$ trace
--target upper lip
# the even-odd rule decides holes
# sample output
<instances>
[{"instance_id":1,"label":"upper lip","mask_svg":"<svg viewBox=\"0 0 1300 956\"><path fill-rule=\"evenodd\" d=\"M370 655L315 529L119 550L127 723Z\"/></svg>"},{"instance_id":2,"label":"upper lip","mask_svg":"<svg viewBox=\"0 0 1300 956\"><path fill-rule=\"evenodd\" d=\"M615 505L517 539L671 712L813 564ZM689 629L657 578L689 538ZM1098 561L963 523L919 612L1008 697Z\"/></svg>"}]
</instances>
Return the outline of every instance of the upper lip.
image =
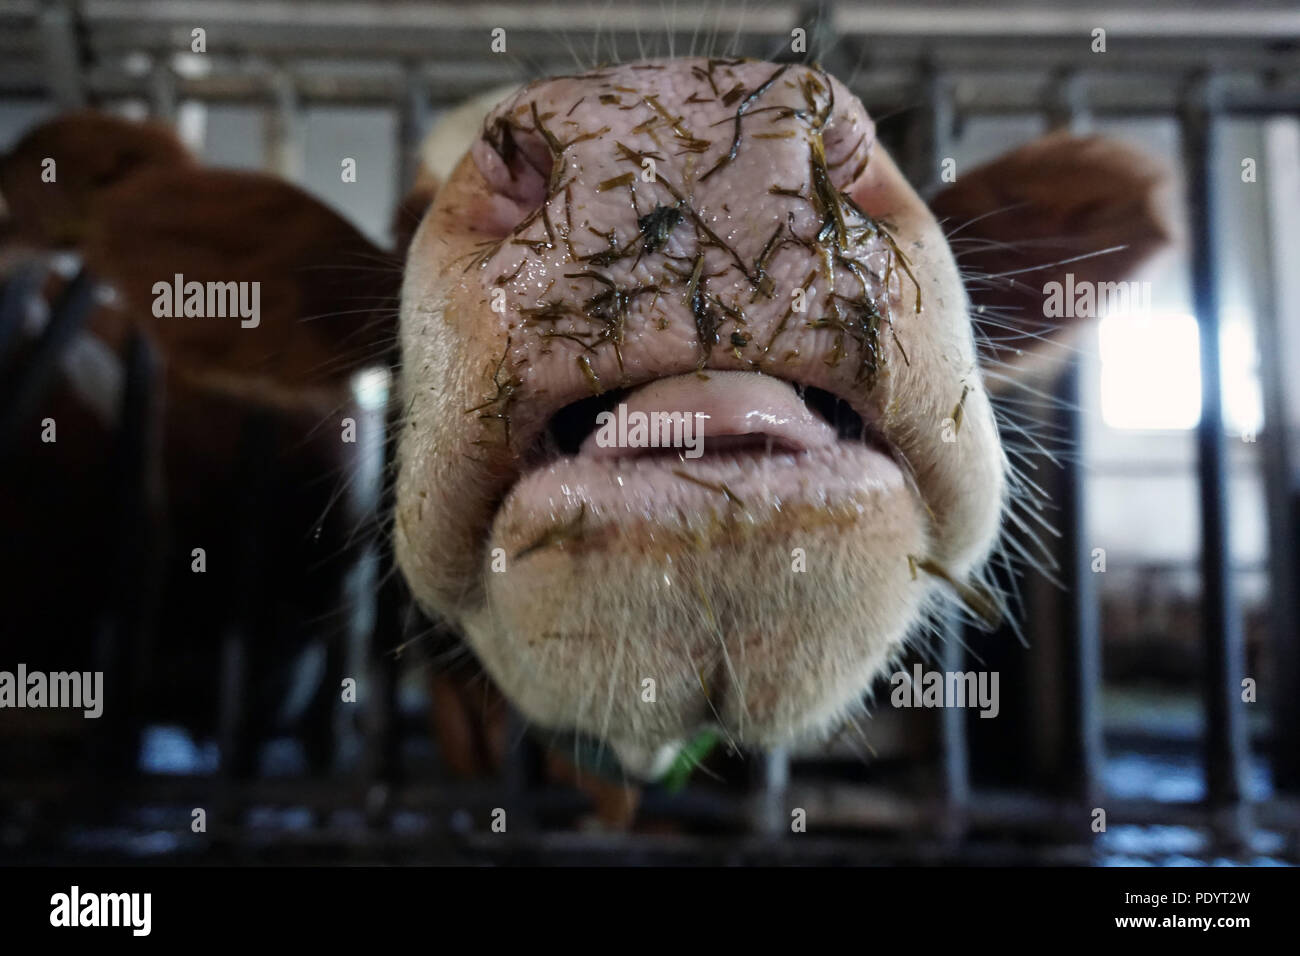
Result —
<instances>
[{"instance_id":1,"label":"upper lip","mask_svg":"<svg viewBox=\"0 0 1300 956\"><path fill-rule=\"evenodd\" d=\"M761 373L708 369L652 379L634 388L614 390L563 405L525 437L527 450L518 463L519 476L560 457L580 456L598 459L635 457L656 453L656 449L602 447L595 441L597 414L626 405L626 411L678 411L703 414L703 451L708 456L711 439L729 438L734 440L714 442L713 451L735 452L739 446L757 453L797 453L830 446L841 440L858 441L873 445L896 459L900 455L876 426L869 408L864 415L852 401L829 391Z\"/></svg>"}]
</instances>

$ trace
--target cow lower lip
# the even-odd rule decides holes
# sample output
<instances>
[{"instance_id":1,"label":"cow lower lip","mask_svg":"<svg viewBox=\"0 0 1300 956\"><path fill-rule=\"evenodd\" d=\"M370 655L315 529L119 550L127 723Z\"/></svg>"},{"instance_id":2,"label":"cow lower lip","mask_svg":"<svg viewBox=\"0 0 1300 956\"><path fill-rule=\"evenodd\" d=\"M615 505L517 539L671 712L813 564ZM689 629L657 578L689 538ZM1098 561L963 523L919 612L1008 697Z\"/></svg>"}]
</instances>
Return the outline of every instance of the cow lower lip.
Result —
<instances>
[{"instance_id":1,"label":"cow lower lip","mask_svg":"<svg viewBox=\"0 0 1300 956\"><path fill-rule=\"evenodd\" d=\"M545 550L626 546L652 550L704 544L718 533L760 533L765 526L784 527L794 520L809 527L821 522L847 524L878 506L882 499L904 491L906 483L902 468L891 456L867 444L842 440L807 451L768 453L748 451L715 454L692 460L664 455L623 458L566 457L525 473L507 495L494 521L493 539L515 558L527 558Z\"/></svg>"}]
</instances>

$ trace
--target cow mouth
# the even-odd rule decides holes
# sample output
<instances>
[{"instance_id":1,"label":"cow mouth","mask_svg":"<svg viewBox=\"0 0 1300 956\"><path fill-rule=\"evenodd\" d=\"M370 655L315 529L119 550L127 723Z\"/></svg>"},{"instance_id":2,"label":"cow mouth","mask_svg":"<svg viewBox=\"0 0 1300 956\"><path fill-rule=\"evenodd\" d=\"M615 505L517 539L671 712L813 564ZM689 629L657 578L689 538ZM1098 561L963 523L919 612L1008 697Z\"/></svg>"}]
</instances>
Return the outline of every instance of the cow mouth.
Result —
<instances>
[{"instance_id":1,"label":"cow mouth","mask_svg":"<svg viewBox=\"0 0 1300 956\"><path fill-rule=\"evenodd\" d=\"M618 389L571 403L558 411L547 424L534 453L534 463L545 463L561 455L628 459L658 456L688 460L722 453L795 454L830 444L834 440L866 442L884 447L883 440L846 401L821 388L796 386L756 372L698 372L652 382L637 389ZM598 442L600 418L608 412L610 424L618 424L622 407L624 423L639 411L647 418L657 412L668 429L676 423L662 416L685 414L704 435L698 453L670 443L607 445Z\"/></svg>"},{"instance_id":2,"label":"cow mouth","mask_svg":"<svg viewBox=\"0 0 1300 956\"><path fill-rule=\"evenodd\" d=\"M687 373L574 401L554 414L532 448L519 479L507 493L496 516L496 537L520 558L556 546L609 545L621 538L643 541L664 530L696 536L701 530L814 520L834 515L841 520L883 493L900 491L906 483L906 462L882 434L847 401L821 388L799 385L759 372L710 370ZM672 431L673 414L681 424Z\"/></svg>"}]
</instances>

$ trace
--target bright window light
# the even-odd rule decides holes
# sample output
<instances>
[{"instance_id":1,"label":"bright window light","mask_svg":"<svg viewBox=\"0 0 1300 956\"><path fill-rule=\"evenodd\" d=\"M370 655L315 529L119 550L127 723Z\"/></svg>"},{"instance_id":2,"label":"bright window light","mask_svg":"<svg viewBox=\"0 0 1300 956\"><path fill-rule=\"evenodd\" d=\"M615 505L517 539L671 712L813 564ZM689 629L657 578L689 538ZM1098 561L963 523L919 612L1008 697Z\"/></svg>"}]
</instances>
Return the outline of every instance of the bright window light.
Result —
<instances>
[{"instance_id":1,"label":"bright window light","mask_svg":"<svg viewBox=\"0 0 1300 956\"><path fill-rule=\"evenodd\" d=\"M1109 314L1100 321L1101 399L1103 421L1111 428L1137 430L1181 430L1194 428L1200 420L1201 392L1198 324L1191 314ZM1221 328L1221 353L1225 427L1234 434L1254 433L1262 425L1262 400L1257 374L1253 329L1243 314L1226 315Z\"/></svg>"},{"instance_id":2,"label":"bright window light","mask_svg":"<svg viewBox=\"0 0 1300 956\"><path fill-rule=\"evenodd\" d=\"M1263 425L1263 396L1258 374L1258 361L1253 326L1246 316L1235 312L1225 315L1220 333L1225 425L1230 431L1241 434L1258 432Z\"/></svg>"},{"instance_id":3,"label":"bright window light","mask_svg":"<svg viewBox=\"0 0 1300 956\"><path fill-rule=\"evenodd\" d=\"M1102 417L1108 426L1119 429L1177 430L1195 427L1199 419L1201 396L1199 366L1199 336L1195 318L1189 314L1138 315L1114 314L1104 316L1100 323L1101 385Z\"/></svg>"},{"instance_id":4,"label":"bright window light","mask_svg":"<svg viewBox=\"0 0 1300 956\"><path fill-rule=\"evenodd\" d=\"M387 401L391 382L391 373L387 368L372 366L362 369L353 375L350 382L354 396L364 409L371 410L381 409Z\"/></svg>"}]
</instances>

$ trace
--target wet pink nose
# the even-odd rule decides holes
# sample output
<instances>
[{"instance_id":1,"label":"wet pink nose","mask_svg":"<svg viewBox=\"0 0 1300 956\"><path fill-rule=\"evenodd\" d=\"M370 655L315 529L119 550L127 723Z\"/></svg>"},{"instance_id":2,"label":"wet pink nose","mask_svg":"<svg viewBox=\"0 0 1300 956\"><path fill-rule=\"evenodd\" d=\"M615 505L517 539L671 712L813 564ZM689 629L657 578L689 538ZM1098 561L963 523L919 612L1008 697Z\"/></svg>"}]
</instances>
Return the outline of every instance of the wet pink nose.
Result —
<instances>
[{"instance_id":1,"label":"wet pink nose","mask_svg":"<svg viewBox=\"0 0 1300 956\"><path fill-rule=\"evenodd\" d=\"M622 200L627 190L657 183L679 199L690 197L701 213L717 221L780 208L800 194L829 205L830 194L848 189L866 169L875 137L874 125L859 101L831 76L808 67L751 61L683 59L636 64L536 82L493 112L472 149L473 160L499 202L497 232L506 236L545 204L600 205L603 192Z\"/></svg>"}]
</instances>

